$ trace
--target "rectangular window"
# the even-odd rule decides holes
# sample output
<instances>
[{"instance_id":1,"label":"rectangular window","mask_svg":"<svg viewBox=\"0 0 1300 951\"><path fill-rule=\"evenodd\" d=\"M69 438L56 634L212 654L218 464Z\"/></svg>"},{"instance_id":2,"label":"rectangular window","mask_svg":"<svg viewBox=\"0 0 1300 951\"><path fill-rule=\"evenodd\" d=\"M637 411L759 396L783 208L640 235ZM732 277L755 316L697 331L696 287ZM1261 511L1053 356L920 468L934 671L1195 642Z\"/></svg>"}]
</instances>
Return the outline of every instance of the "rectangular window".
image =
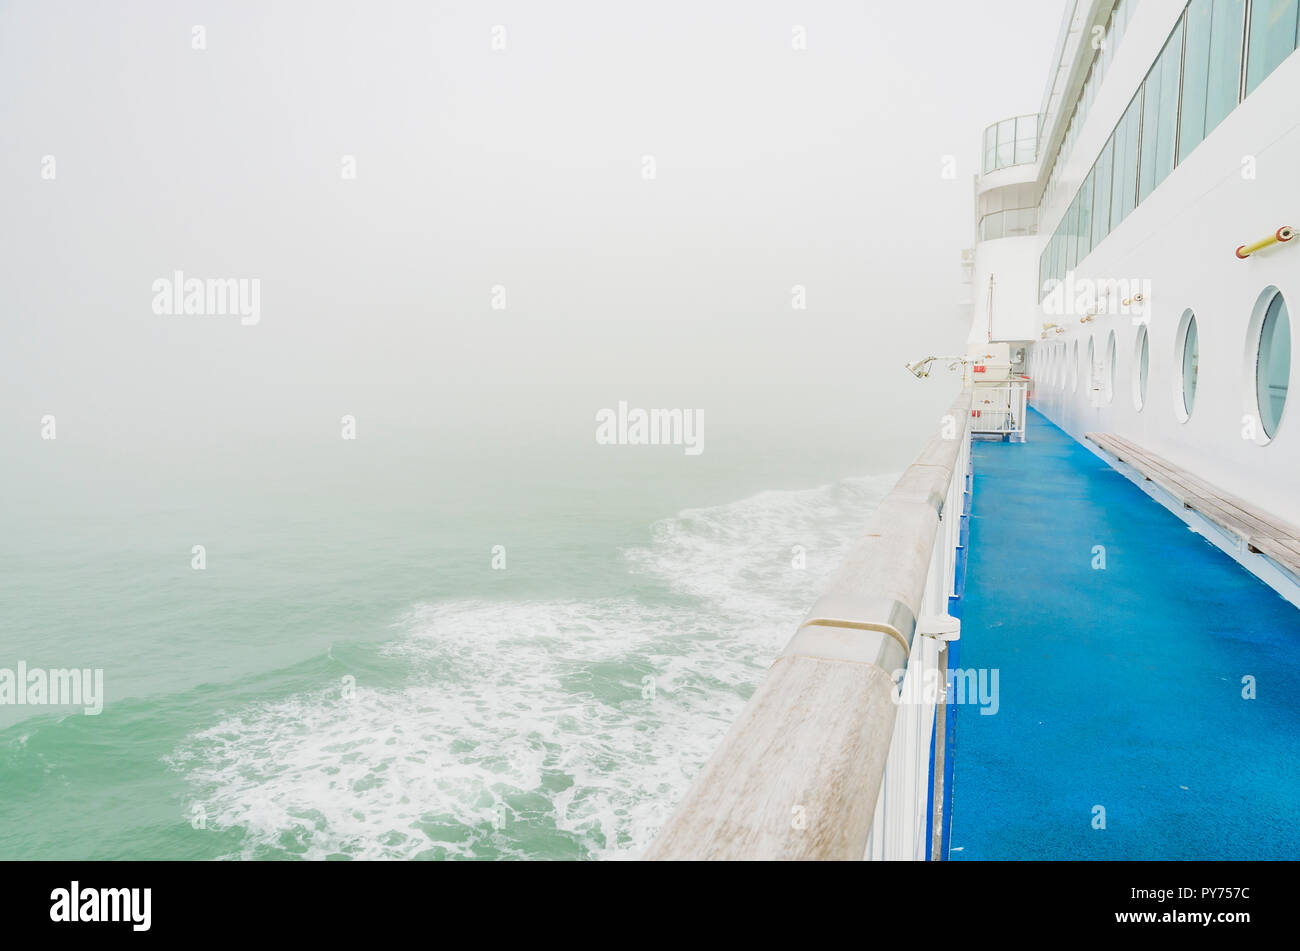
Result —
<instances>
[{"instance_id":1,"label":"rectangular window","mask_svg":"<svg viewBox=\"0 0 1300 951\"><path fill-rule=\"evenodd\" d=\"M1114 164L1112 200L1112 230L1130 214L1136 203L1138 152L1142 110L1142 95L1140 89L1131 102L1115 132Z\"/></svg>"},{"instance_id":2,"label":"rectangular window","mask_svg":"<svg viewBox=\"0 0 1300 951\"><path fill-rule=\"evenodd\" d=\"M1066 217L1067 224L1066 229L1066 272L1074 269L1078 261L1078 231L1077 227L1078 217L1079 198L1077 193L1068 210Z\"/></svg>"},{"instance_id":3,"label":"rectangular window","mask_svg":"<svg viewBox=\"0 0 1300 951\"><path fill-rule=\"evenodd\" d=\"M1186 44L1182 85L1182 105L1180 114L1179 157L1180 163L1204 138L1206 133L1205 124L1213 8L1216 0L1192 0L1186 15Z\"/></svg>"},{"instance_id":4,"label":"rectangular window","mask_svg":"<svg viewBox=\"0 0 1300 951\"><path fill-rule=\"evenodd\" d=\"M1055 265L1054 269L1057 280L1064 281L1066 266L1066 256L1067 244L1065 231L1066 221L1062 220L1058 227L1056 236Z\"/></svg>"},{"instance_id":5,"label":"rectangular window","mask_svg":"<svg viewBox=\"0 0 1300 951\"><path fill-rule=\"evenodd\" d=\"M1209 57L1209 76L1206 102L1205 135L1209 134L1238 105L1243 33L1245 28L1245 0L1214 0Z\"/></svg>"},{"instance_id":6,"label":"rectangular window","mask_svg":"<svg viewBox=\"0 0 1300 951\"><path fill-rule=\"evenodd\" d=\"M1300 17L1300 0L1255 0L1252 4L1249 42L1246 93L1253 92L1263 80L1295 50L1297 39L1297 22Z\"/></svg>"},{"instance_id":7,"label":"rectangular window","mask_svg":"<svg viewBox=\"0 0 1300 951\"><path fill-rule=\"evenodd\" d=\"M1162 73L1161 86L1162 90L1160 123L1161 127L1157 153L1157 159L1161 171L1159 182L1175 167L1179 112L1179 90L1182 67L1184 21L1180 19L1179 23L1161 55L1159 66Z\"/></svg>"},{"instance_id":8,"label":"rectangular window","mask_svg":"<svg viewBox=\"0 0 1300 951\"><path fill-rule=\"evenodd\" d=\"M1009 213L1010 217L1006 231L1007 237L1027 236L1033 233L1034 217L1035 210L1031 208L1015 209Z\"/></svg>"},{"instance_id":9,"label":"rectangular window","mask_svg":"<svg viewBox=\"0 0 1300 951\"><path fill-rule=\"evenodd\" d=\"M1046 283L1052 276L1051 266L1052 258L1052 242L1050 239L1045 245L1040 260L1040 273L1039 290L1040 296L1045 293Z\"/></svg>"},{"instance_id":10,"label":"rectangular window","mask_svg":"<svg viewBox=\"0 0 1300 951\"><path fill-rule=\"evenodd\" d=\"M1057 231L1049 241L1046 249L1048 257L1048 262L1046 272L1046 276L1047 280L1057 280L1057 262L1058 258L1057 251L1059 247L1059 226Z\"/></svg>"},{"instance_id":11,"label":"rectangular window","mask_svg":"<svg viewBox=\"0 0 1300 951\"><path fill-rule=\"evenodd\" d=\"M1057 249L1059 245L1057 238L1057 233L1054 233L1047 243L1045 250L1047 257L1047 262L1045 270L1045 280L1050 282L1057 279Z\"/></svg>"},{"instance_id":12,"label":"rectangular window","mask_svg":"<svg viewBox=\"0 0 1300 951\"><path fill-rule=\"evenodd\" d=\"M1124 185L1129 146L1128 129L1128 118L1133 106L1131 105L1113 131L1110 142L1112 154L1111 226L1112 231L1127 215L1127 211L1124 207L1123 198Z\"/></svg>"},{"instance_id":13,"label":"rectangular window","mask_svg":"<svg viewBox=\"0 0 1300 951\"><path fill-rule=\"evenodd\" d=\"M1181 62L1183 22L1180 18L1178 26L1166 43L1143 84L1143 109L1138 200L1139 205L1160 184L1173 168L1178 108L1178 79Z\"/></svg>"},{"instance_id":14,"label":"rectangular window","mask_svg":"<svg viewBox=\"0 0 1300 951\"><path fill-rule=\"evenodd\" d=\"M1049 240L1044 249L1040 264L1040 271L1039 292L1040 298L1046 294L1047 283L1052 277L1051 263L1052 257L1052 241Z\"/></svg>"},{"instance_id":15,"label":"rectangular window","mask_svg":"<svg viewBox=\"0 0 1300 951\"><path fill-rule=\"evenodd\" d=\"M983 165L985 174L992 172L995 168L996 148L996 138L997 128L995 124L986 129L984 139L984 163Z\"/></svg>"},{"instance_id":16,"label":"rectangular window","mask_svg":"<svg viewBox=\"0 0 1300 951\"><path fill-rule=\"evenodd\" d=\"M1114 137L1107 142L1096 164L1094 172L1095 178L1094 190L1092 234L1092 246L1096 247L1110 232L1110 207L1112 192L1112 164Z\"/></svg>"},{"instance_id":17,"label":"rectangular window","mask_svg":"<svg viewBox=\"0 0 1300 951\"><path fill-rule=\"evenodd\" d=\"M1145 79L1140 91L1143 103L1140 142L1138 191L1137 203L1140 204L1154 188L1157 168L1155 156L1159 127L1160 80L1159 59Z\"/></svg>"},{"instance_id":18,"label":"rectangular window","mask_svg":"<svg viewBox=\"0 0 1300 951\"><path fill-rule=\"evenodd\" d=\"M1077 242L1077 261L1082 262L1090 252L1091 248L1093 186L1095 169L1089 173L1080 189L1078 198L1079 210L1076 224Z\"/></svg>"},{"instance_id":19,"label":"rectangular window","mask_svg":"<svg viewBox=\"0 0 1300 951\"><path fill-rule=\"evenodd\" d=\"M1193 0L1187 15L1187 34L1179 147L1179 161L1188 154L1238 105L1245 0Z\"/></svg>"},{"instance_id":20,"label":"rectangular window","mask_svg":"<svg viewBox=\"0 0 1300 951\"><path fill-rule=\"evenodd\" d=\"M1002 168L1014 164L1015 144L1015 119L1004 120L998 124L997 159L997 167Z\"/></svg>"},{"instance_id":21,"label":"rectangular window","mask_svg":"<svg viewBox=\"0 0 1300 951\"><path fill-rule=\"evenodd\" d=\"M1024 116L1016 120L1016 135L1015 158L1016 165L1031 162L1035 159L1037 140L1037 116Z\"/></svg>"}]
</instances>

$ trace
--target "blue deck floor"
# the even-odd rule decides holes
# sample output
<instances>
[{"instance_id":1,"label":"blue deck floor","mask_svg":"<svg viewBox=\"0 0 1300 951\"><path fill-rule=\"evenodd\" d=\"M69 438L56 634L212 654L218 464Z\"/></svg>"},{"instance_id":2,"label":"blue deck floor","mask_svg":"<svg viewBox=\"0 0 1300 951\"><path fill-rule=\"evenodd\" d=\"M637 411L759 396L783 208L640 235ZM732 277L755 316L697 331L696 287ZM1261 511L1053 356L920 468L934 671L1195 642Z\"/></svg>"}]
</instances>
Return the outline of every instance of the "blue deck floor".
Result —
<instances>
[{"instance_id":1,"label":"blue deck floor","mask_svg":"<svg viewBox=\"0 0 1300 951\"><path fill-rule=\"evenodd\" d=\"M977 443L973 449L974 485L959 667L999 669L999 710L987 717L973 704L957 708L951 844L953 859L1178 859L1295 858L1300 851L1300 661L1300 612L1036 411L1025 444ZM1257 680L1257 700L1243 699L1243 676ZM1092 568L1096 545L1105 546L1106 570ZM1105 830L1093 829L1095 806L1105 807Z\"/></svg>"}]
</instances>

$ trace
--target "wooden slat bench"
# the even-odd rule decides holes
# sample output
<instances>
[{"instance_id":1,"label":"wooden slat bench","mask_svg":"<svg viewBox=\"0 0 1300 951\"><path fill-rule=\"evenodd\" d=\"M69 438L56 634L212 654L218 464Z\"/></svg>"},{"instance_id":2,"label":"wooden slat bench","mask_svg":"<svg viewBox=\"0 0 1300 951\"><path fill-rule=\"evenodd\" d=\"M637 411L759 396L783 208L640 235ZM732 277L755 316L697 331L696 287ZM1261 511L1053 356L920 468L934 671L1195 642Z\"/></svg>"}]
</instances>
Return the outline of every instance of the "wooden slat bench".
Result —
<instances>
[{"instance_id":1,"label":"wooden slat bench","mask_svg":"<svg viewBox=\"0 0 1300 951\"><path fill-rule=\"evenodd\" d=\"M1272 516L1247 502L1191 474L1172 463L1120 436L1104 433L1086 433L1086 438L1111 455L1126 463L1179 500L1185 508L1195 510L1220 527L1240 538L1249 551L1265 554L1295 576L1300 577L1300 529Z\"/></svg>"}]
</instances>

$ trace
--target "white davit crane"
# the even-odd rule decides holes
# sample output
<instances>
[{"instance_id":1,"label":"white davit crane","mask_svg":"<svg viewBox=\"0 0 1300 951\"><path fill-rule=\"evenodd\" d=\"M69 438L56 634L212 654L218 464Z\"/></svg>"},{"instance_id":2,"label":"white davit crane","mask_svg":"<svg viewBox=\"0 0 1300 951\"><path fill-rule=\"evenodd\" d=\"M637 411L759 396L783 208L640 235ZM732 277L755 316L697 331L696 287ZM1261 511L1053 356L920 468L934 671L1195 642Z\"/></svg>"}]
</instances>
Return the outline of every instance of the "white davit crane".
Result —
<instances>
[{"instance_id":1,"label":"white davit crane","mask_svg":"<svg viewBox=\"0 0 1300 951\"><path fill-rule=\"evenodd\" d=\"M906 369L919 379L923 379L929 376L933 365L936 361L946 363L949 370L953 370L973 362L972 358L965 356L930 356L906 365Z\"/></svg>"}]
</instances>

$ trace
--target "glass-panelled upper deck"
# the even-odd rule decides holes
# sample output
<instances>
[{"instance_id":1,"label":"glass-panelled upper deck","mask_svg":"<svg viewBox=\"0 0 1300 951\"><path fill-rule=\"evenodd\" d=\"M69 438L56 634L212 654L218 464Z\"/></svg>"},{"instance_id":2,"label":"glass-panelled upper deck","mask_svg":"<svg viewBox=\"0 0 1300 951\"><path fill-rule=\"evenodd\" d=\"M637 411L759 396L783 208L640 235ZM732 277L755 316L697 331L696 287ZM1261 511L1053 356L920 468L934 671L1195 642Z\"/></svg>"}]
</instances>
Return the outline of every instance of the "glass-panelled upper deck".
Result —
<instances>
[{"instance_id":1,"label":"glass-panelled upper deck","mask_svg":"<svg viewBox=\"0 0 1300 951\"><path fill-rule=\"evenodd\" d=\"M1134 210L1204 139L1300 45L1300 0L1190 0L1144 79L1080 187L1039 259L1039 284L1042 297Z\"/></svg>"}]
</instances>

